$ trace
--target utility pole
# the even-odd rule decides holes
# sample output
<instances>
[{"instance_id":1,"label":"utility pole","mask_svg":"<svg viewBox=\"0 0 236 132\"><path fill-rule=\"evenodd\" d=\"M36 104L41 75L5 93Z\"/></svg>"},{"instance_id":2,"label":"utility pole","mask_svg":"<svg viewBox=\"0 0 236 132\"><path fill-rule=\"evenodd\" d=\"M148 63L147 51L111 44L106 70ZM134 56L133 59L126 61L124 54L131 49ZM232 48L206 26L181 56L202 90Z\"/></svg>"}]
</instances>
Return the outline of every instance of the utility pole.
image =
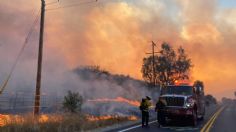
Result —
<instances>
[{"instance_id":1,"label":"utility pole","mask_svg":"<svg viewBox=\"0 0 236 132\"><path fill-rule=\"evenodd\" d=\"M38 115L39 114L40 106L40 96L41 80L42 65L43 51L43 39L44 29L44 25L45 9L45 0L41 0L41 13L40 28L39 45L38 55L38 59L37 74L36 86L35 97L34 111L34 115Z\"/></svg>"},{"instance_id":2,"label":"utility pole","mask_svg":"<svg viewBox=\"0 0 236 132\"><path fill-rule=\"evenodd\" d=\"M155 74L155 48L156 44L152 41L152 61L153 75L153 85L155 88L155 77L156 79Z\"/></svg>"},{"instance_id":3,"label":"utility pole","mask_svg":"<svg viewBox=\"0 0 236 132\"><path fill-rule=\"evenodd\" d=\"M152 56L152 70L153 74L152 79L153 86L154 88L156 84L155 80L156 78L155 65L155 54L157 53L161 53L159 52L155 52L155 47L156 45L154 41L152 41L152 52L150 53L145 53L147 54L151 54Z\"/></svg>"}]
</instances>

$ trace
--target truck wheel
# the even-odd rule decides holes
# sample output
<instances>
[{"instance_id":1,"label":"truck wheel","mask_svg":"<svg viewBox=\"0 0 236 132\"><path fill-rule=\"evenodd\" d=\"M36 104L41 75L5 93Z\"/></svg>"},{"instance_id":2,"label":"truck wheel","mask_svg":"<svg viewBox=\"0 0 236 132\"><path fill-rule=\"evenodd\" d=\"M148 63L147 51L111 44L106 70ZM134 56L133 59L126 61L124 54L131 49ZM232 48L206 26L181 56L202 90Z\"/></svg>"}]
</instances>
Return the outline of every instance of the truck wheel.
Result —
<instances>
[{"instance_id":1,"label":"truck wheel","mask_svg":"<svg viewBox=\"0 0 236 132\"><path fill-rule=\"evenodd\" d=\"M204 120L204 116L202 115L199 119L200 121Z\"/></svg>"},{"instance_id":2,"label":"truck wheel","mask_svg":"<svg viewBox=\"0 0 236 132\"><path fill-rule=\"evenodd\" d=\"M193 111L193 114L191 118L191 124L194 128L197 124L197 113L194 109Z\"/></svg>"},{"instance_id":3,"label":"truck wheel","mask_svg":"<svg viewBox=\"0 0 236 132\"><path fill-rule=\"evenodd\" d=\"M163 126L166 126L166 120L165 116L161 115L159 115L160 117L158 119L158 123Z\"/></svg>"}]
</instances>

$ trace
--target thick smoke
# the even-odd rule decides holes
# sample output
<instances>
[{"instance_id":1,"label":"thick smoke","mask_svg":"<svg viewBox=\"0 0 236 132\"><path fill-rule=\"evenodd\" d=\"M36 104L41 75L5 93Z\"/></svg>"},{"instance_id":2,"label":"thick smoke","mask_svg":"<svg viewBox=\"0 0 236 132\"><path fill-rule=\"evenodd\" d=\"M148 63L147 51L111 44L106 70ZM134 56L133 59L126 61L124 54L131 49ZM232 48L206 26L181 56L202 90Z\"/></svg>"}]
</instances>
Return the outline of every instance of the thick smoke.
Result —
<instances>
[{"instance_id":1,"label":"thick smoke","mask_svg":"<svg viewBox=\"0 0 236 132\"><path fill-rule=\"evenodd\" d=\"M234 44L236 32L235 20L236 12L235 8L224 8L220 6L216 0L199 0L195 1L177 0L140 0L130 1L126 0L118 1L110 1L102 0L92 4L69 8L63 8L56 10L46 11L45 35L45 39L42 88L43 93L48 94L56 93L60 95L64 94L68 89L77 90L86 96L93 97L90 95L113 97L125 93L130 93L119 86L107 81L96 81L92 84L80 80L76 74L70 71L82 65L98 65L116 74L128 74L135 78L141 79L141 70L142 58L146 56L145 52L150 52L150 41L153 40L157 42L159 47L161 42L165 41L169 42L175 47L182 45L188 52L193 61L194 65L192 76L193 80L197 79L204 80L206 87L206 92L214 95L218 97L227 96L232 97L235 85L234 80L236 74L234 69L235 65L235 44ZM5 1L0 4L0 25L1 29L0 34L0 58L1 62L0 71L0 81L2 82L8 73L17 53L33 19L32 12L40 8L40 1L36 1L19 0L16 2L11 2ZM21 58L21 59L7 88L7 92L18 91L34 92L35 86L38 33L38 26ZM76 2L62 0L58 7ZM112 88L116 89L116 92L106 92ZM129 98L137 99L136 93ZM140 99L140 95L147 94L144 92L138 93ZM49 10L53 5L45 7Z\"/></svg>"}]
</instances>

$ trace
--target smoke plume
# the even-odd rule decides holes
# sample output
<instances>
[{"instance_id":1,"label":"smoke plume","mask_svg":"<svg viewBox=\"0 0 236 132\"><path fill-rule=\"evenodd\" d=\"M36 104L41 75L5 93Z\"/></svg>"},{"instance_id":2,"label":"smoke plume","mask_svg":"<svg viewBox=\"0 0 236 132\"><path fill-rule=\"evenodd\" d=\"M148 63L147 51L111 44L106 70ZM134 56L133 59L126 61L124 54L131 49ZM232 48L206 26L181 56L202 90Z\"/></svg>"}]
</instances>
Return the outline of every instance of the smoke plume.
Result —
<instances>
[{"instance_id":1,"label":"smoke plume","mask_svg":"<svg viewBox=\"0 0 236 132\"><path fill-rule=\"evenodd\" d=\"M163 41L169 42L175 48L181 45L186 49L194 65L192 72L192 76L193 80L198 79L204 81L207 93L213 94L219 99L223 96L233 97L233 92L235 89L234 79L236 75L234 68L236 64L235 57L235 52L236 48L235 44L236 26L235 20L236 16L236 9L231 7L224 7L216 0L199 0L195 1L177 0L137 0L133 1L125 0L102 0L89 4L85 4L68 8L60 8L56 10L50 10L46 11L45 32L45 40L43 70L43 84L42 90L46 93L62 93L69 89L76 89L87 96L91 88L97 86L101 86L104 91L101 96L107 97L116 95L110 94L111 87L122 93L120 88L109 83L96 81L93 84L89 85L82 81L78 81L78 77L70 72L79 66L86 65L99 65L115 74L125 74L138 79L142 79L140 70L142 63L142 58L151 50L150 43L151 40L157 42L157 50ZM12 64L33 19L32 12L36 12L40 7L40 1L19 0L16 2L3 1L0 6L0 58L1 62L0 71L0 78L2 83ZM34 92L35 87L36 65L38 42L38 27L37 26L33 35L27 48L21 58L21 62L19 63L7 89L9 91L14 91L24 89ZM62 7L66 5L76 3L76 1L62 0L59 4L46 6L47 9L58 7ZM95 89L95 93L101 89Z\"/></svg>"}]
</instances>

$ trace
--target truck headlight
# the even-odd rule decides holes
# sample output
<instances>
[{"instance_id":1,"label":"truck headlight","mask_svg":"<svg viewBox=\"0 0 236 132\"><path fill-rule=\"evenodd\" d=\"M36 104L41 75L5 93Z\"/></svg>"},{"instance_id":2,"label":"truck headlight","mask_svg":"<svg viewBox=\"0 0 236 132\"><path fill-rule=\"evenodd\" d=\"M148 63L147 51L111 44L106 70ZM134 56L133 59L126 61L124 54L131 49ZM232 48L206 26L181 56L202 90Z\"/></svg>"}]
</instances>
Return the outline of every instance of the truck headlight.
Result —
<instances>
[{"instance_id":1,"label":"truck headlight","mask_svg":"<svg viewBox=\"0 0 236 132\"><path fill-rule=\"evenodd\" d=\"M186 103L186 107L191 107L191 104L190 103Z\"/></svg>"},{"instance_id":2,"label":"truck headlight","mask_svg":"<svg viewBox=\"0 0 236 132\"><path fill-rule=\"evenodd\" d=\"M191 97L187 99L186 102L185 106L188 108L189 108L193 107L194 103L193 97L192 99Z\"/></svg>"}]
</instances>

